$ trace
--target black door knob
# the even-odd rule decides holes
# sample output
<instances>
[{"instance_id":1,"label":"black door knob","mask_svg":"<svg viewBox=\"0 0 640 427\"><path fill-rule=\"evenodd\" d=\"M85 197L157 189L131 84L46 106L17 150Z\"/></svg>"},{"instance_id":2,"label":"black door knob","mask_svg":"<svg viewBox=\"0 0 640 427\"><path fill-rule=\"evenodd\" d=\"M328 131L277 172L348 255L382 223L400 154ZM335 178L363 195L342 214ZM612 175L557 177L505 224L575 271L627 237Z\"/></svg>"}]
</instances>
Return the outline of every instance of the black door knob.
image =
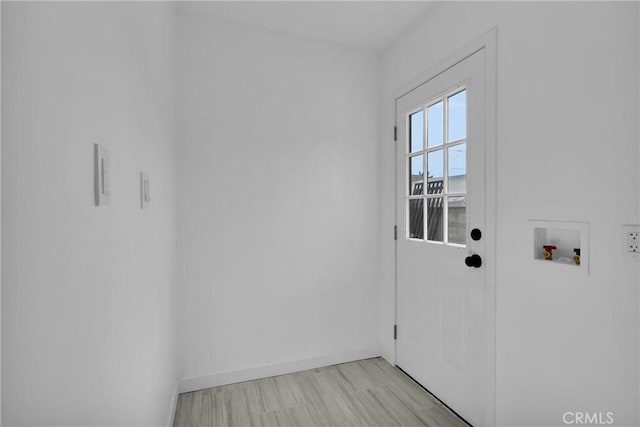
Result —
<instances>
[{"instance_id":1,"label":"black door knob","mask_svg":"<svg viewBox=\"0 0 640 427\"><path fill-rule=\"evenodd\" d=\"M482 235L481 230L477 228L475 228L471 230L470 235L472 239L472 240L477 241L481 239Z\"/></svg>"},{"instance_id":2,"label":"black door knob","mask_svg":"<svg viewBox=\"0 0 640 427\"><path fill-rule=\"evenodd\" d=\"M482 260L480 256L476 254L472 254L474 255L467 256L465 259L465 264L469 267L479 268L482 264Z\"/></svg>"}]
</instances>

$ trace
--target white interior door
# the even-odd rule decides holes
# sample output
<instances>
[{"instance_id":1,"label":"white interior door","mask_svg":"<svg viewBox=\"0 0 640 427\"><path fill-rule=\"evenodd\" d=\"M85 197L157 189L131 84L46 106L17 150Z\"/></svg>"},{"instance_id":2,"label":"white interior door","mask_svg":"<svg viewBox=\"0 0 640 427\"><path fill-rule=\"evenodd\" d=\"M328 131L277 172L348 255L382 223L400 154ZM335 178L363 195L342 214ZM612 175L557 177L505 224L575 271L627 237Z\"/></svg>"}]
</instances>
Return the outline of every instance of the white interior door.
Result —
<instances>
[{"instance_id":1,"label":"white interior door","mask_svg":"<svg viewBox=\"0 0 640 427\"><path fill-rule=\"evenodd\" d=\"M487 363L485 352L485 266L480 264L484 259L487 239L492 238L485 231L485 53L484 48L442 72L397 100L397 211L398 225L397 248L397 321L396 364L471 424L476 426L485 425L485 378Z\"/></svg>"}]
</instances>

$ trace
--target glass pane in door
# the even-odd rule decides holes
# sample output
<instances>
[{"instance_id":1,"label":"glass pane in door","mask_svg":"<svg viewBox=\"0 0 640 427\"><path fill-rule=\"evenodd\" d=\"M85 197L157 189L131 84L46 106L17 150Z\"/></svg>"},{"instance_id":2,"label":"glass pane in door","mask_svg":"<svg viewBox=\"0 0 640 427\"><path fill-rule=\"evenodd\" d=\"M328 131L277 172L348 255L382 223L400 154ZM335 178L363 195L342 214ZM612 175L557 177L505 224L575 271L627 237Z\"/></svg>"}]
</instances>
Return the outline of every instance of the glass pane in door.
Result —
<instances>
[{"instance_id":1,"label":"glass pane in door","mask_svg":"<svg viewBox=\"0 0 640 427\"><path fill-rule=\"evenodd\" d=\"M444 160L443 155L443 150L439 149L428 153L427 156L427 194L441 194L443 191L443 164Z\"/></svg>"},{"instance_id":2,"label":"glass pane in door","mask_svg":"<svg viewBox=\"0 0 640 427\"><path fill-rule=\"evenodd\" d=\"M447 124L448 132L448 136L447 141L450 142L466 138L466 89L449 97L448 98L448 126Z\"/></svg>"},{"instance_id":3,"label":"glass pane in door","mask_svg":"<svg viewBox=\"0 0 640 427\"><path fill-rule=\"evenodd\" d=\"M427 147L435 147L443 143L443 128L444 124L443 113L443 102L441 101L427 108Z\"/></svg>"},{"instance_id":4,"label":"glass pane in door","mask_svg":"<svg viewBox=\"0 0 640 427\"><path fill-rule=\"evenodd\" d=\"M424 132L424 113L422 110L417 112L410 115L410 153L423 150Z\"/></svg>"},{"instance_id":5,"label":"glass pane in door","mask_svg":"<svg viewBox=\"0 0 640 427\"><path fill-rule=\"evenodd\" d=\"M427 210L427 240L441 242L443 242L443 230L444 226L443 221L443 209L444 197L437 197L435 198L426 198Z\"/></svg>"},{"instance_id":6,"label":"glass pane in door","mask_svg":"<svg viewBox=\"0 0 640 427\"><path fill-rule=\"evenodd\" d=\"M410 157L409 164L409 195L419 195L423 194L424 168L424 155L418 155Z\"/></svg>"},{"instance_id":7,"label":"glass pane in door","mask_svg":"<svg viewBox=\"0 0 640 427\"><path fill-rule=\"evenodd\" d=\"M466 143L448 146L448 172L448 193L466 193Z\"/></svg>"},{"instance_id":8,"label":"glass pane in door","mask_svg":"<svg viewBox=\"0 0 640 427\"><path fill-rule=\"evenodd\" d=\"M466 197L449 197L448 202L448 242L456 244L466 244Z\"/></svg>"},{"instance_id":9,"label":"glass pane in door","mask_svg":"<svg viewBox=\"0 0 640 427\"><path fill-rule=\"evenodd\" d=\"M423 211L424 199L410 199L409 202L409 238L416 239L424 239L424 234L423 230L424 226L424 215Z\"/></svg>"}]
</instances>

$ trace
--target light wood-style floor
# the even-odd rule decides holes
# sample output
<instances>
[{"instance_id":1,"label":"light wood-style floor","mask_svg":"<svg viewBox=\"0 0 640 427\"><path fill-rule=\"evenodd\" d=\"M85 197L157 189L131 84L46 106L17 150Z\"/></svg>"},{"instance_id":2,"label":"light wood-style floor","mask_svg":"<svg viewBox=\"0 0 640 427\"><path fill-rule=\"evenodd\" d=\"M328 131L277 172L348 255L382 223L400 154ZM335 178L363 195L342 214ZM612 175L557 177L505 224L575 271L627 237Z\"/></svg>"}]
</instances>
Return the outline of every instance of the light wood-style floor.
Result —
<instances>
[{"instance_id":1,"label":"light wood-style floor","mask_svg":"<svg viewBox=\"0 0 640 427\"><path fill-rule=\"evenodd\" d=\"M276 426L308 427L319 426L399 426L466 427L463 422L399 370L380 358L374 358L290 374L181 394L178 401L174 427L184 427L227 426L231 427Z\"/></svg>"}]
</instances>

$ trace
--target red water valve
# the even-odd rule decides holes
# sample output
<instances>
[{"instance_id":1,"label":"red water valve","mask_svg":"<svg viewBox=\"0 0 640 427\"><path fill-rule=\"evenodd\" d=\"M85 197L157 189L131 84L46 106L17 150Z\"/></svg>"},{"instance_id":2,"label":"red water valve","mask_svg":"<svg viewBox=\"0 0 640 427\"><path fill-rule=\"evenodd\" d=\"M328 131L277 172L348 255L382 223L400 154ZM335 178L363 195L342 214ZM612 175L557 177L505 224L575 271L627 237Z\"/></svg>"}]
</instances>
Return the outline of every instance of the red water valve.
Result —
<instances>
[{"instance_id":1,"label":"red water valve","mask_svg":"<svg viewBox=\"0 0 640 427\"><path fill-rule=\"evenodd\" d=\"M552 260L553 256L553 255L552 251L557 249L558 248L554 245L543 245L543 255L544 259L548 260Z\"/></svg>"}]
</instances>

